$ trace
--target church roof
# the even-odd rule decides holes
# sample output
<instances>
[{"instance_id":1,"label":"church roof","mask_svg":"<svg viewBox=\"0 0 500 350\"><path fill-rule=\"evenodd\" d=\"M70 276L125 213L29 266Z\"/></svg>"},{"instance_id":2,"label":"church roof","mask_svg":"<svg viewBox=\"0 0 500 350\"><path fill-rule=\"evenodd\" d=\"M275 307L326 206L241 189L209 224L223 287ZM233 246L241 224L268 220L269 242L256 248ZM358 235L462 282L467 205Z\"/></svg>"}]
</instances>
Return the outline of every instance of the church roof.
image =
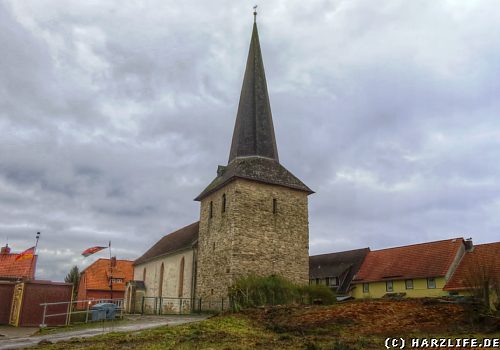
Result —
<instances>
[{"instance_id":1,"label":"church roof","mask_svg":"<svg viewBox=\"0 0 500 350\"><path fill-rule=\"evenodd\" d=\"M269 158L279 161L272 119L271 111L263 62L261 52L257 27L254 22L252 35L240 98L231 147L229 158L229 163L237 157L254 156L260 156Z\"/></svg>"},{"instance_id":2,"label":"church roof","mask_svg":"<svg viewBox=\"0 0 500 350\"><path fill-rule=\"evenodd\" d=\"M199 226L199 220L198 222L193 223L167 235L162 238L155 244L143 255L134 261L134 266L151 260L158 257L191 247L198 238Z\"/></svg>"},{"instance_id":3,"label":"church roof","mask_svg":"<svg viewBox=\"0 0 500 350\"><path fill-rule=\"evenodd\" d=\"M236 158L227 166L219 166L218 175L203 191L195 200L200 200L209 194L217 190L236 178L239 178L283 186L312 193L314 192L278 162L272 159L257 157L247 157L243 158Z\"/></svg>"},{"instance_id":4,"label":"church roof","mask_svg":"<svg viewBox=\"0 0 500 350\"><path fill-rule=\"evenodd\" d=\"M199 201L209 194L217 190L236 178L240 178L283 186L307 192L309 194L314 192L279 163L278 154L266 81L258 34L257 26L254 22L247 62L233 135L229 159L227 166L219 166L218 176L194 199Z\"/></svg>"}]
</instances>

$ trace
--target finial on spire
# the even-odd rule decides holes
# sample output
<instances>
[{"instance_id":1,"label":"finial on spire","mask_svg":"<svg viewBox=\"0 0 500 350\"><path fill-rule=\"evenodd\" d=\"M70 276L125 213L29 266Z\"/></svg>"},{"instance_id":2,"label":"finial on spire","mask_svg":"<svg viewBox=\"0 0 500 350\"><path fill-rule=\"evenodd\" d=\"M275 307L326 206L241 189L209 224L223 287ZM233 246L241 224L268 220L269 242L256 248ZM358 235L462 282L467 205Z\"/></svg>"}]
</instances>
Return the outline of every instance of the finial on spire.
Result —
<instances>
[{"instance_id":1,"label":"finial on spire","mask_svg":"<svg viewBox=\"0 0 500 350\"><path fill-rule=\"evenodd\" d=\"M254 13L254 23L256 23L257 9L258 5L256 5L252 8L254 9L253 15Z\"/></svg>"}]
</instances>

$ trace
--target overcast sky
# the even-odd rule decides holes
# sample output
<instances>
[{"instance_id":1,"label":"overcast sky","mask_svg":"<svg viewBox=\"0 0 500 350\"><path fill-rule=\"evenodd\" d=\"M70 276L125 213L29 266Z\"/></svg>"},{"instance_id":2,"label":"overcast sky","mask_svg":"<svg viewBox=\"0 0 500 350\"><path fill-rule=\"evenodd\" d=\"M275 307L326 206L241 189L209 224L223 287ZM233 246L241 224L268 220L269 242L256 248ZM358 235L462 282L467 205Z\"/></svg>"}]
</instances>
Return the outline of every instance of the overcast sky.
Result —
<instances>
[{"instance_id":1,"label":"overcast sky","mask_svg":"<svg viewBox=\"0 0 500 350\"><path fill-rule=\"evenodd\" d=\"M38 1L0 1L0 242L20 251L33 245L36 231L41 231L37 278L62 280L73 264L83 268L97 258L107 256L106 250L84 260L79 254L86 248L111 241L117 258L135 259L164 235L199 219L199 202L192 201L216 175L217 165L227 162L251 32L253 1ZM500 235L500 14L497 1L399 1L393 0L299 1L267 1L259 7L258 24L281 163L317 193L309 196L310 254L316 254L365 247L374 249L456 237L472 237L475 243L497 242Z\"/></svg>"}]
</instances>

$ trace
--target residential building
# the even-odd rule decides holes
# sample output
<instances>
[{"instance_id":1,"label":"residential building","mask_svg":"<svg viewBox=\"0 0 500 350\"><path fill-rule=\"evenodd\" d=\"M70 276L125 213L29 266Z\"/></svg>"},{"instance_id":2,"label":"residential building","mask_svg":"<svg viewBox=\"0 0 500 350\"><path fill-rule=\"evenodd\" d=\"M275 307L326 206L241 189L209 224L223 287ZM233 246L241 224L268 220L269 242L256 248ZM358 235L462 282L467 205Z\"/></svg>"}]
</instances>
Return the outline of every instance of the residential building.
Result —
<instances>
[{"instance_id":1,"label":"residential building","mask_svg":"<svg viewBox=\"0 0 500 350\"><path fill-rule=\"evenodd\" d=\"M17 253L11 253L11 248L7 245L1 248L0 253L0 281L20 281L33 280L35 277L36 265L38 256L34 254L33 258L21 259L16 261Z\"/></svg>"},{"instance_id":2,"label":"residential building","mask_svg":"<svg viewBox=\"0 0 500 350\"><path fill-rule=\"evenodd\" d=\"M133 261L125 260L118 260L114 257L111 259L99 259L90 265L81 272L80 276L77 299L78 300L116 299L124 298L125 286L133 278L133 269L132 265Z\"/></svg>"},{"instance_id":3,"label":"residential building","mask_svg":"<svg viewBox=\"0 0 500 350\"><path fill-rule=\"evenodd\" d=\"M500 279L500 242L483 244L471 246L463 256L457 268L450 279L447 282L443 289L452 295L465 295L463 296L474 295L484 297L484 292L486 285L489 288L491 305L498 310L499 308Z\"/></svg>"},{"instance_id":4,"label":"residential building","mask_svg":"<svg viewBox=\"0 0 500 350\"><path fill-rule=\"evenodd\" d=\"M339 295L346 295L350 293L351 289L351 282L354 276L359 270L366 256L370 250L369 248L363 248L354 250L310 256L309 261L309 272L310 284L320 284L328 286Z\"/></svg>"},{"instance_id":5,"label":"residential building","mask_svg":"<svg viewBox=\"0 0 500 350\"><path fill-rule=\"evenodd\" d=\"M448 295L444 288L456 269L466 250L466 243L462 237L451 239L371 251L367 255L360 269L352 281L354 287L352 293L355 298L380 298L385 296L398 294L407 297L435 297Z\"/></svg>"}]
</instances>

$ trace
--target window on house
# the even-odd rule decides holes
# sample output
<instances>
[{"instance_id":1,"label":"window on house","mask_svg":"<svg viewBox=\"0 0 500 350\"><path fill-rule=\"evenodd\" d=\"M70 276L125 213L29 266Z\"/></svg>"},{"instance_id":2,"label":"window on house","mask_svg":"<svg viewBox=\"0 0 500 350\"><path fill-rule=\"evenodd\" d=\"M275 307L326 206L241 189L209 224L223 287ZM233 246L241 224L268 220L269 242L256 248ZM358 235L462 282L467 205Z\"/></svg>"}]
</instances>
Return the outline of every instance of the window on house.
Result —
<instances>
[{"instance_id":1,"label":"window on house","mask_svg":"<svg viewBox=\"0 0 500 350\"><path fill-rule=\"evenodd\" d=\"M223 214L226 210L226 194L223 194L222 197L222 212Z\"/></svg>"},{"instance_id":2,"label":"window on house","mask_svg":"<svg viewBox=\"0 0 500 350\"><path fill-rule=\"evenodd\" d=\"M405 280L405 286L407 290L409 289L413 289L413 281L412 279L409 279Z\"/></svg>"},{"instance_id":3,"label":"window on house","mask_svg":"<svg viewBox=\"0 0 500 350\"><path fill-rule=\"evenodd\" d=\"M143 282L145 282L146 278L146 268L144 268L143 271Z\"/></svg>"},{"instance_id":4,"label":"window on house","mask_svg":"<svg viewBox=\"0 0 500 350\"><path fill-rule=\"evenodd\" d=\"M213 248L212 246L214 252L215 250L215 242L213 242Z\"/></svg>"},{"instance_id":5,"label":"window on house","mask_svg":"<svg viewBox=\"0 0 500 350\"><path fill-rule=\"evenodd\" d=\"M363 293L369 293L369 283L363 283Z\"/></svg>"},{"instance_id":6,"label":"window on house","mask_svg":"<svg viewBox=\"0 0 500 350\"><path fill-rule=\"evenodd\" d=\"M386 291L388 292L392 292L394 291L393 286L393 281L386 281Z\"/></svg>"},{"instance_id":7,"label":"window on house","mask_svg":"<svg viewBox=\"0 0 500 350\"><path fill-rule=\"evenodd\" d=\"M427 278L427 288L430 289L435 289L436 287L436 283L435 278Z\"/></svg>"},{"instance_id":8,"label":"window on house","mask_svg":"<svg viewBox=\"0 0 500 350\"><path fill-rule=\"evenodd\" d=\"M276 214L277 212L277 199L275 198L273 198L273 214Z\"/></svg>"},{"instance_id":9,"label":"window on house","mask_svg":"<svg viewBox=\"0 0 500 350\"><path fill-rule=\"evenodd\" d=\"M213 216L213 203L214 202L210 201L209 206L209 218L212 218Z\"/></svg>"},{"instance_id":10,"label":"window on house","mask_svg":"<svg viewBox=\"0 0 500 350\"><path fill-rule=\"evenodd\" d=\"M316 278L316 285L319 285L320 281L320 279L318 278Z\"/></svg>"},{"instance_id":11,"label":"window on house","mask_svg":"<svg viewBox=\"0 0 500 350\"><path fill-rule=\"evenodd\" d=\"M339 282L338 277L328 277L330 278L326 278L326 285L329 286L338 286Z\"/></svg>"}]
</instances>

